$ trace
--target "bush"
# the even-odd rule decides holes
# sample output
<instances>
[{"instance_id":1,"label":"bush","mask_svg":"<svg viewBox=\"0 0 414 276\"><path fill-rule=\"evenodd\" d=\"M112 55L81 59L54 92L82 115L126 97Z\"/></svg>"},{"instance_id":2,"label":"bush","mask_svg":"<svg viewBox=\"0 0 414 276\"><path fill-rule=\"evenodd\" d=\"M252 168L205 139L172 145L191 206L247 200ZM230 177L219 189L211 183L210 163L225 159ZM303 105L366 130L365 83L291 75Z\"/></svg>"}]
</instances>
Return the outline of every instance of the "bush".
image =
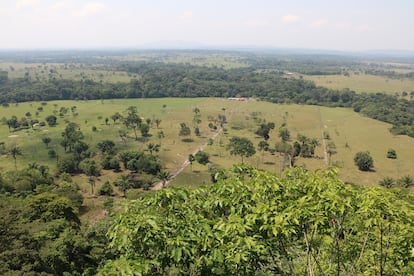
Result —
<instances>
[{"instance_id":1,"label":"bush","mask_svg":"<svg viewBox=\"0 0 414 276\"><path fill-rule=\"evenodd\" d=\"M365 152L357 152L354 158L354 161L357 166L358 166L359 170L364 171L370 171L374 166L374 161L369 152L367 151Z\"/></svg>"},{"instance_id":2,"label":"bush","mask_svg":"<svg viewBox=\"0 0 414 276\"><path fill-rule=\"evenodd\" d=\"M379 182L380 185L386 188L392 188L395 184L395 180L393 178L386 176L388 177L385 177L381 180Z\"/></svg>"},{"instance_id":3,"label":"bush","mask_svg":"<svg viewBox=\"0 0 414 276\"><path fill-rule=\"evenodd\" d=\"M397 155L395 150L393 149L388 149L387 154L387 158L393 159L397 159Z\"/></svg>"},{"instance_id":4,"label":"bush","mask_svg":"<svg viewBox=\"0 0 414 276\"><path fill-rule=\"evenodd\" d=\"M203 165L207 165L205 164L209 163L209 156L206 152L200 151L196 153L194 157L195 157L195 160L199 163Z\"/></svg>"},{"instance_id":5,"label":"bush","mask_svg":"<svg viewBox=\"0 0 414 276\"><path fill-rule=\"evenodd\" d=\"M112 186L109 181L106 181L102 186L99 191L99 194L102 195L106 195L111 196L113 194L113 190Z\"/></svg>"},{"instance_id":6,"label":"bush","mask_svg":"<svg viewBox=\"0 0 414 276\"><path fill-rule=\"evenodd\" d=\"M51 158L56 158L57 154L55 150L54 149L50 149L48 152L48 156Z\"/></svg>"}]
</instances>

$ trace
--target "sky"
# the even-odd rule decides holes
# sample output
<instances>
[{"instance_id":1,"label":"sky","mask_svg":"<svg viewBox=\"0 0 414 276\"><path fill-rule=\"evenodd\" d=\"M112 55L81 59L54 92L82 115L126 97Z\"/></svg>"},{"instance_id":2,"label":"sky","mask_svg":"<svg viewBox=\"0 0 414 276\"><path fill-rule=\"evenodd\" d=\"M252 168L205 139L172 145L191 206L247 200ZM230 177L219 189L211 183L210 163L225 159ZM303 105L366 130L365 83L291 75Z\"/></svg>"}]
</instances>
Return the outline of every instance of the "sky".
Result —
<instances>
[{"instance_id":1,"label":"sky","mask_svg":"<svg viewBox=\"0 0 414 276\"><path fill-rule=\"evenodd\" d=\"M0 49L63 48L151 47L155 45L190 45L202 47L269 47L356 51L385 49L390 50L414 50L414 0L235 0L0 0Z\"/></svg>"}]
</instances>

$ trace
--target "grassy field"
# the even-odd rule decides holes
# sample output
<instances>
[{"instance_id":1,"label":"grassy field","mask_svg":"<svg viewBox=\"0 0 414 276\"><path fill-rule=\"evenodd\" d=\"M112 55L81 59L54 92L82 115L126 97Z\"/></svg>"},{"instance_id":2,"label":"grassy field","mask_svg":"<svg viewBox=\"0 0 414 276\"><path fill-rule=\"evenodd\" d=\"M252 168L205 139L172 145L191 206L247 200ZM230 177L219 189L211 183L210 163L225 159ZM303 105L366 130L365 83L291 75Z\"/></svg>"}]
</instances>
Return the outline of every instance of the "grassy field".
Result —
<instances>
[{"instance_id":1,"label":"grassy field","mask_svg":"<svg viewBox=\"0 0 414 276\"><path fill-rule=\"evenodd\" d=\"M341 89L348 88L357 92L370 92L368 93L382 92L394 94L395 93L400 93L404 91L408 92L414 91L414 80L410 79L393 79L383 76L366 75L364 74L356 75L354 74L348 77L341 75L319 76L308 76L304 75L303 77L308 80L314 81L316 85L325 87L333 89Z\"/></svg>"},{"instance_id":2,"label":"grassy field","mask_svg":"<svg viewBox=\"0 0 414 276\"><path fill-rule=\"evenodd\" d=\"M0 70L4 70L8 71L8 76L10 79L23 78L27 72L30 79L37 80L47 80L52 78L59 79L70 79L75 80L90 79L98 82L100 81L112 83L123 82L129 82L133 79L139 78L138 74L129 74L123 71L118 71L106 70L100 66L77 64L60 64L52 63L46 64L14 63L0 63Z\"/></svg>"},{"instance_id":3,"label":"grassy field","mask_svg":"<svg viewBox=\"0 0 414 276\"><path fill-rule=\"evenodd\" d=\"M1 109L1 117L8 118L15 114L18 118L24 117L26 112L30 112L34 118L41 120L63 106L68 107L76 106L78 116L74 117L70 112L63 118L58 117L58 125L54 127L36 127L32 129L10 132L7 125L0 125L0 142L5 142L5 151L16 145L22 149L23 155L17 157L17 169L22 168L35 161L50 166L53 173L55 169L56 159L50 159L47 153L49 149L55 149L60 157L64 155L63 149L59 144L66 120L79 124L87 142L95 151L97 142L106 139L116 141L118 150L134 149L145 150L148 142L161 143L161 149L158 154L165 169L172 172L180 167L188 156L208 140L215 132L208 128L209 118L222 114L226 116L229 122L222 134L218 135L213 144L206 147L205 151L209 153L211 162L219 168L228 168L234 163L241 161L240 157L230 155L226 149L227 141L233 136L244 136L252 140L255 146L262 140L254 134L261 122L274 122L277 128L271 132L269 143L272 148L278 140L277 129L285 121L294 141L299 133L322 141L323 132L329 132L332 141L337 145L337 153L331 159L340 165L340 176L344 181L367 185L376 185L385 175L397 178L412 173L414 150L414 139L404 136L392 136L388 130L390 125L361 116L348 109L293 105L279 105L251 100L247 102L237 102L211 98L181 99L163 99L140 99L93 101L64 101L48 102L46 106L38 102L22 103ZM151 136L146 142L134 141L133 133L129 130L129 139L125 144L119 139L118 130L126 128L121 124L115 124L110 120L109 125L105 125L105 119L118 111L122 113L131 105L137 106L139 114L144 118L161 119L160 128L152 127L150 131ZM173 186L193 187L202 184L208 184L210 180L207 166L194 164L192 170L189 166L172 182ZM258 153L247 159L246 163L262 169L279 173L283 157L276 154ZM192 128L193 108L198 107L201 111L202 121L200 125L201 137L191 136L193 142L185 143L179 135L179 123L184 122ZM359 172L354 164L353 157L357 151L370 151L374 159L375 172ZM322 146L316 149L316 158L299 158L296 163L311 169L326 168ZM2 171L15 169L12 157L6 153L0 156L0 167ZM107 180L112 181L119 175L105 170L99 179L95 191ZM90 192L90 187L85 176L78 176L74 178L87 196ZM385 158L388 148L395 148L399 158L395 160ZM52 141L48 148L40 141L43 136L51 137ZM166 136L161 141L157 136L157 132L162 130ZM36 116L36 111L41 105L44 110ZM95 133L91 130L94 126L98 129Z\"/></svg>"}]
</instances>

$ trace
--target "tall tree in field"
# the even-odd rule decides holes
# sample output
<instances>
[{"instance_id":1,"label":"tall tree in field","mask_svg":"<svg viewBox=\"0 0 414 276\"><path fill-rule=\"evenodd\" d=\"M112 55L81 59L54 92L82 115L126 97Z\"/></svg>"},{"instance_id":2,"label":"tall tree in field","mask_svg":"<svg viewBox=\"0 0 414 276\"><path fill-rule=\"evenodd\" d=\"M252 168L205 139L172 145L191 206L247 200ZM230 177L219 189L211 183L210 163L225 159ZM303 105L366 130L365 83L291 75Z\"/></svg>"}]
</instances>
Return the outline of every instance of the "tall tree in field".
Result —
<instances>
[{"instance_id":1,"label":"tall tree in field","mask_svg":"<svg viewBox=\"0 0 414 276\"><path fill-rule=\"evenodd\" d=\"M117 112L111 116L112 121L113 119L113 121L115 125L117 121L121 119L122 119L122 115L118 112Z\"/></svg>"},{"instance_id":2,"label":"tall tree in field","mask_svg":"<svg viewBox=\"0 0 414 276\"><path fill-rule=\"evenodd\" d=\"M65 129L61 134L63 139L60 144L64 147L65 151L69 151L70 152L73 150L76 143L81 141L84 137L77 124L73 123L68 123Z\"/></svg>"},{"instance_id":3,"label":"tall tree in field","mask_svg":"<svg viewBox=\"0 0 414 276\"><path fill-rule=\"evenodd\" d=\"M165 135L163 131L158 131L157 136L160 142L159 145L160 143L160 147L161 145L162 139L165 138Z\"/></svg>"},{"instance_id":4,"label":"tall tree in field","mask_svg":"<svg viewBox=\"0 0 414 276\"><path fill-rule=\"evenodd\" d=\"M189 162L191 167L191 171L193 171L193 167L192 166L194 161L196 160L194 155L193 154L189 154L188 159Z\"/></svg>"},{"instance_id":5,"label":"tall tree in field","mask_svg":"<svg viewBox=\"0 0 414 276\"><path fill-rule=\"evenodd\" d=\"M265 141L260 141L258 144L258 148L260 152L261 150L262 154L262 164L264 161L264 152L269 150L269 144Z\"/></svg>"},{"instance_id":6,"label":"tall tree in field","mask_svg":"<svg viewBox=\"0 0 414 276\"><path fill-rule=\"evenodd\" d=\"M189 127L184 123L180 123L180 127L179 136L189 136L191 133L191 131Z\"/></svg>"},{"instance_id":7,"label":"tall tree in field","mask_svg":"<svg viewBox=\"0 0 414 276\"><path fill-rule=\"evenodd\" d=\"M124 123L127 128L132 129L133 129L135 136L135 140L138 140L137 131L137 129L140 129L142 123L142 119L141 118L138 114L137 112L137 108L133 106L130 106L127 110L128 114L127 115L124 119Z\"/></svg>"},{"instance_id":8,"label":"tall tree in field","mask_svg":"<svg viewBox=\"0 0 414 276\"><path fill-rule=\"evenodd\" d=\"M47 148L49 144L49 143L53 140L49 137L47 135L46 137L42 137L42 141L46 146Z\"/></svg>"},{"instance_id":9,"label":"tall tree in field","mask_svg":"<svg viewBox=\"0 0 414 276\"><path fill-rule=\"evenodd\" d=\"M17 171L17 156L21 156L22 155L22 151L21 150L18 146L15 145L11 148L10 153L11 155L14 160L15 168Z\"/></svg>"},{"instance_id":10,"label":"tall tree in field","mask_svg":"<svg viewBox=\"0 0 414 276\"><path fill-rule=\"evenodd\" d=\"M231 155L237 155L241 157L241 161L243 165L244 159L245 157L249 157L255 154L257 152L256 151L253 144L249 139L242 137L232 137L229 142L227 146L227 150L229 150Z\"/></svg>"},{"instance_id":11,"label":"tall tree in field","mask_svg":"<svg viewBox=\"0 0 414 276\"><path fill-rule=\"evenodd\" d=\"M336 154L337 153L336 148L335 142L331 141L329 142L328 143L326 147L326 151L329 159L328 162L330 166L331 163L331 159L332 155Z\"/></svg>"},{"instance_id":12,"label":"tall tree in field","mask_svg":"<svg viewBox=\"0 0 414 276\"><path fill-rule=\"evenodd\" d=\"M123 192L123 196L126 197L126 191L131 187L131 183L130 179L128 175L122 175L118 177L114 183L116 184L121 192Z\"/></svg>"},{"instance_id":13,"label":"tall tree in field","mask_svg":"<svg viewBox=\"0 0 414 276\"><path fill-rule=\"evenodd\" d=\"M163 170L161 171L157 174L157 178L161 180L162 182L162 187L165 188L167 182L172 179L172 175L167 171Z\"/></svg>"}]
</instances>

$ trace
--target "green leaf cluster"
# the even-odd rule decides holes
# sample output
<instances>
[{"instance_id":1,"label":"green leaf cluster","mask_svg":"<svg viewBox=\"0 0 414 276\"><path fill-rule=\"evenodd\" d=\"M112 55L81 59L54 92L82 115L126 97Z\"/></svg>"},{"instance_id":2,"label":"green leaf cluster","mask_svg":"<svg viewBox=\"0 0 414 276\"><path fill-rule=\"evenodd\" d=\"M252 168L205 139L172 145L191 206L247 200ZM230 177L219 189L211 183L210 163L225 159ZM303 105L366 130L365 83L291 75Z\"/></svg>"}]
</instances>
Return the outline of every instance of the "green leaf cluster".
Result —
<instances>
[{"instance_id":1,"label":"green leaf cluster","mask_svg":"<svg viewBox=\"0 0 414 276\"><path fill-rule=\"evenodd\" d=\"M106 262L100 271L100 275L272 275L334 275L411 275L414 271L414 232L412 196L395 191L381 188L356 188L339 181L335 170L311 172L301 168L287 170L280 176L243 166L237 166L230 170L222 173L216 184L189 191L182 189L169 189L163 190L150 197L127 204L126 211L118 215L108 234L111 241L111 248L119 253L114 259Z\"/></svg>"}]
</instances>

